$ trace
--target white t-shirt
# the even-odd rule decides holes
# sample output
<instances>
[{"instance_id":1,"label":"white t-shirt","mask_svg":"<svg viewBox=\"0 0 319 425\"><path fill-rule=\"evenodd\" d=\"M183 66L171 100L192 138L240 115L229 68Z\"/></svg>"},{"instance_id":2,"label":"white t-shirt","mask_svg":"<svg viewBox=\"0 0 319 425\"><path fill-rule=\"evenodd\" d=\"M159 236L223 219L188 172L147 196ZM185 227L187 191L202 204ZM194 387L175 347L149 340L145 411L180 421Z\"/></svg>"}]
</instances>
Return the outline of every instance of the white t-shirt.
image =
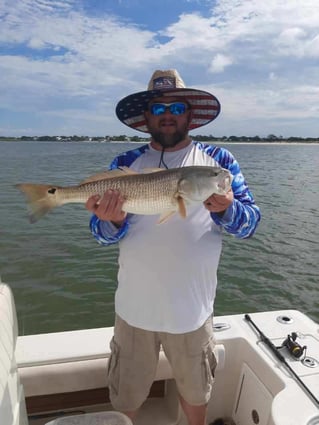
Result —
<instances>
[{"instance_id":1,"label":"white t-shirt","mask_svg":"<svg viewBox=\"0 0 319 425\"><path fill-rule=\"evenodd\" d=\"M188 207L186 220L179 217L178 213L162 224L157 224L159 216L133 215L129 217L129 231L119 243L119 262L118 287L115 296L115 312L132 326L153 331L176 333L190 332L200 327L213 312L213 308L217 283L217 271L222 245L221 228L214 223L204 205ZM215 160L191 143L187 148L173 152L165 152L163 159L168 168L192 165L218 165ZM146 168L159 166L161 153L151 148L140 156L131 164L131 168L138 171Z\"/></svg>"}]
</instances>

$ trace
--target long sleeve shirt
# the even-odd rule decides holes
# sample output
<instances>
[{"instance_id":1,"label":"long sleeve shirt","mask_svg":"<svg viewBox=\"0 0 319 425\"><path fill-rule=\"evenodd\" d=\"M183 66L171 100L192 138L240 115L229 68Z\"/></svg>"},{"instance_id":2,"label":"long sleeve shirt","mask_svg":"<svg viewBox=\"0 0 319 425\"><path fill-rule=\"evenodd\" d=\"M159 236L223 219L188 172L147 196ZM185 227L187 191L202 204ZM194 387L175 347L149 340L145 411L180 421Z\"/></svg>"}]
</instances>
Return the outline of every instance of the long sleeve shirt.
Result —
<instances>
[{"instance_id":1,"label":"long sleeve shirt","mask_svg":"<svg viewBox=\"0 0 319 425\"><path fill-rule=\"evenodd\" d=\"M233 176L232 187L235 199L223 215L211 213L202 205L192 206L188 209L186 219L182 219L177 215L158 226L158 216L148 216L128 214L124 224L118 229L112 223L100 220L94 215L89 223L93 235L99 243L106 245L119 243L119 261L118 286L115 296L115 311L125 320L133 326L155 331L182 333L194 330L201 326L213 311L217 282L217 270L221 251L222 237L222 229L238 238L248 238L253 235L260 219L260 212L242 174L238 163L232 154L224 148L192 141L190 145L178 151L164 153L163 159L167 168L174 168L193 165L220 166L229 170ZM110 169L126 166L138 171L152 167L158 167L161 162L161 152L154 149L148 144L120 155L113 160Z\"/></svg>"}]
</instances>

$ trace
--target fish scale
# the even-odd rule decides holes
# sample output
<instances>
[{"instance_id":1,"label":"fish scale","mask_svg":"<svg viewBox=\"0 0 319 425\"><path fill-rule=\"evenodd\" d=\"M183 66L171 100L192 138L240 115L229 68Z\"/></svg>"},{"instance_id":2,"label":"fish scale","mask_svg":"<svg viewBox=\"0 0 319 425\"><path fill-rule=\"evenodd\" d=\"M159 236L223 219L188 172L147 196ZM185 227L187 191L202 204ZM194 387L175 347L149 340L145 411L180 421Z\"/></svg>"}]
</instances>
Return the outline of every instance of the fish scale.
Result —
<instances>
[{"instance_id":1,"label":"fish scale","mask_svg":"<svg viewBox=\"0 0 319 425\"><path fill-rule=\"evenodd\" d=\"M178 182L181 177L180 168L177 171L171 170L167 173L141 174L126 176L90 183L83 185L83 199L87 199L87 194L98 194L101 196L109 189L118 190L124 198L125 202L122 210L137 214L154 214L154 212L173 211L177 211L177 203L174 197L178 186ZM148 184L144 183L148 180Z\"/></svg>"}]
</instances>

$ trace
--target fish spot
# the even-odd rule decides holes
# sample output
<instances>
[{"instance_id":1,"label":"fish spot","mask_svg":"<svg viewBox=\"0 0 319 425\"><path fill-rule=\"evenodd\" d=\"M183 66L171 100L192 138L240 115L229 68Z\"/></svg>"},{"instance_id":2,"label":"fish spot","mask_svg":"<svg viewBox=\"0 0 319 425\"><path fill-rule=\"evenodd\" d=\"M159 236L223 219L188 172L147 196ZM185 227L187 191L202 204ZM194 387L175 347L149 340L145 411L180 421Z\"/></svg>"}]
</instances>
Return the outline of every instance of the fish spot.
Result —
<instances>
[{"instance_id":1,"label":"fish spot","mask_svg":"<svg viewBox=\"0 0 319 425\"><path fill-rule=\"evenodd\" d=\"M50 188L49 190L48 188L48 193L51 194L55 194L56 190L56 188Z\"/></svg>"}]
</instances>

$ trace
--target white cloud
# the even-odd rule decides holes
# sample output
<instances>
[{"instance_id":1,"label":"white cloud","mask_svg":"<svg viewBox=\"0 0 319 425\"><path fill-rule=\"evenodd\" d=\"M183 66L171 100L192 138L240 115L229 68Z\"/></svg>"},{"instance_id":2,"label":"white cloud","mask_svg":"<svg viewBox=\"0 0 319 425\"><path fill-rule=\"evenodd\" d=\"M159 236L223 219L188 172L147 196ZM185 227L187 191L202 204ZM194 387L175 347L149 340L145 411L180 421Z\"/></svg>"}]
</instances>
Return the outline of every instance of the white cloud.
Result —
<instances>
[{"instance_id":1,"label":"white cloud","mask_svg":"<svg viewBox=\"0 0 319 425\"><path fill-rule=\"evenodd\" d=\"M212 61L210 66L209 69L212 73L219 73L223 71L224 71L225 68L233 63L233 62L232 58L222 54L217 54Z\"/></svg>"},{"instance_id":2,"label":"white cloud","mask_svg":"<svg viewBox=\"0 0 319 425\"><path fill-rule=\"evenodd\" d=\"M319 135L318 89L319 79L317 64L319 53L319 17L316 0L270 0L263 2L259 0L227 0L211 1L211 11L182 14L171 24L157 32L148 30L110 15L88 16L79 6L80 2L75 0L36 0L0 1L1 15L0 45L6 46L6 53L2 55L0 62L0 75L6 76L0 80L0 95L1 105L10 111L32 111L46 115L46 124L52 123L52 128L48 130L54 133L59 119L62 126L69 124L72 129L77 125L80 131L93 134L118 133L127 130L115 120L114 109L117 100L126 94L145 88L153 69L160 68L177 67L187 84L216 93L222 102L222 116L212 124L223 136L236 123L240 125L250 119L262 126L263 121L286 119L291 117L302 127L302 119L314 119L314 126L303 126L305 134ZM247 133L252 129L251 125L247 124ZM281 134L290 129L283 128ZM194 1L194 6L202 3Z\"/></svg>"}]
</instances>

